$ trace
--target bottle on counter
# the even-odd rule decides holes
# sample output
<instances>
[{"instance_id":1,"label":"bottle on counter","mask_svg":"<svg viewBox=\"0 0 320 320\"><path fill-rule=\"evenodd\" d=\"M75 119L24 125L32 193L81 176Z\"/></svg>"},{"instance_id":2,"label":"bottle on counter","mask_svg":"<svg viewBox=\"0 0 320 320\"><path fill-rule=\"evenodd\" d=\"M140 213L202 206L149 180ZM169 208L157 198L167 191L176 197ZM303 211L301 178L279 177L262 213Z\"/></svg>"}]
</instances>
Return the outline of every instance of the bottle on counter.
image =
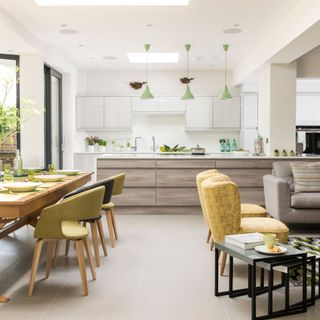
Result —
<instances>
[{"instance_id":1,"label":"bottle on counter","mask_svg":"<svg viewBox=\"0 0 320 320\"><path fill-rule=\"evenodd\" d=\"M20 150L18 148L17 150L16 157L14 159L14 175L17 176L22 176L23 172L23 166L22 159L20 154Z\"/></svg>"},{"instance_id":2,"label":"bottle on counter","mask_svg":"<svg viewBox=\"0 0 320 320\"><path fill-rule=\"evenodd\" d=\"M230 152L231 151L231 147L229 139L227 139L226 142L225 146L225 150L226 152Z\"/></svg>"},{"instance_id":3,"label":"bottle on counter","mask_svg":"<svg viewBox=\"0 0 320 320\"><path fill-rule=\"evenodd\" d=\"M279 151L280 150L276 149L274 151L274 156L277 157L279 156Z\"/></svg>"},{"instance_id":4,"label":"bottle on counter","mask_svg":"<svg viewBox=\"0 0 320 320\"><path fill-rule=\"evenodd\" d=\"M286 157L287 155L287 153L285 149L283 149L282 153L282 157Z\"/></svg>"},{"instance_id":5,"label":"bottle on counter","mask_svg":"<svg viewBox=\"0 0 320 320\"><path fill-rule=\"evenodd\" d=\"M220 146L220 152L225 152L226 151L225 148L225 139L221 139L219 140Z\"/></svg>"},{"instance_id":6,"label":"bottle on counter","mask_svg":"<svg viewBox=\"0 0 320 320\"><path fill-rule=\"evenodd\" d=\"M231 151L236 151L237 149L237 143L235 139L234 138L231 146Z\"/></svg>"},{"instance_id":7,"label":"bottle on counter","mask_svg":"<svg viewBox=\"0 0 320 320\"><path fill-rule=\"evenodd\" d=\"M296 155L294 151L292 149L289 154L289 156L293 157L294 156Z\"/></svg>"}]
</instances>

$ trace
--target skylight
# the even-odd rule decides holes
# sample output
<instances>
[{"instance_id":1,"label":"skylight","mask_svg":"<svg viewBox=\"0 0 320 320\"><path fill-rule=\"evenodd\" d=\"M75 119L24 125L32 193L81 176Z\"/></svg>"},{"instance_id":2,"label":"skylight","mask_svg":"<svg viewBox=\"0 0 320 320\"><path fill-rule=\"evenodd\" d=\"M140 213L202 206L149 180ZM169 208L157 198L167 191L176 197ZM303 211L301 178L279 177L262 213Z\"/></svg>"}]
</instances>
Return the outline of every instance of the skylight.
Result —
<instances>
[{"instance_id":1,"label":"skylight","mask_svg":"<svg viewBox=\"0 0 320 320\"><path fill-rule=\"evenodd\" d=\"M179 53L173 52L164 52L160 53L154 52L150 52L152 53L148 53L148 62L151 63L177 63L179 60ZM130 63L146 63L146 53L136 52L138 53L127 53Z\"/></svg>"},{"instance_id":2,"label":"skylight","mask_svg":"<svg viewBox=\"0 0 320 320\"><path fill-rule=\"evenodd\" d=\"M189 0L33 0L40 6L185 6L189 5Z\"/></svg>"}]
</instances>

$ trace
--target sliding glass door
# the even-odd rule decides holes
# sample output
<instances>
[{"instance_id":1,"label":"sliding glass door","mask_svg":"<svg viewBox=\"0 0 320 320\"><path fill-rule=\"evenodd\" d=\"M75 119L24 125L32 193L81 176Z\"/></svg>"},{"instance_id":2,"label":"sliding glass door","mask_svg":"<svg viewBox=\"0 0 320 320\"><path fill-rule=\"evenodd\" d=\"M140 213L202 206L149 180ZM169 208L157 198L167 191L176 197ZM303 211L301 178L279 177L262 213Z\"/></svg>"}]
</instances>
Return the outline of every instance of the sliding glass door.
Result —
<instances>
[{"instance_id":1,"label":"sliding glass door","mask_svg":"<svg viewBox=\"0 0 320 320\"><path fill-rule=\"evenodd\" d=\"M45 64L44 70L45 90L45 157L46 167L49 164L54 164L56 168L62 168L63 166L62 134L62 75L58 72Z\"/></svg>"}]
</instances>

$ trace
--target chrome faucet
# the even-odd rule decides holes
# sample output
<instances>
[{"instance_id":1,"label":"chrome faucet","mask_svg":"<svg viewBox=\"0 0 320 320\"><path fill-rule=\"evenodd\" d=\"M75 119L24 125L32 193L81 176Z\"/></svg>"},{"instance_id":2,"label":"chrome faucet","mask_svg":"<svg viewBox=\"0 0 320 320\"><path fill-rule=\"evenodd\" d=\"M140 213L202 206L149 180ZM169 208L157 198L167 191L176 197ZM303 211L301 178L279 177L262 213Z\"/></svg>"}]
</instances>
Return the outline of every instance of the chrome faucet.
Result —
<instances>
[{"instance_id":1,"label":"chrome faucet","mask_svg":"<svg viewBox=\"0 0 320 320\"><path fill-rule=\"evenodd\" d=\"M133 150L137 152L137 143L138 139L142 139L142 137L135 137L135 143L133 149Z\"/></svg>"},{"instance_id":2,"label":"chrome faucet","mask_svg":"<svg viewBox=\"0 0 320 320\"><path fill-rule=\"evenodd\" d=\"M152 136L152 149L154 153L156 150L156 141L155 136Z\"/></svg>"}]
</instances>

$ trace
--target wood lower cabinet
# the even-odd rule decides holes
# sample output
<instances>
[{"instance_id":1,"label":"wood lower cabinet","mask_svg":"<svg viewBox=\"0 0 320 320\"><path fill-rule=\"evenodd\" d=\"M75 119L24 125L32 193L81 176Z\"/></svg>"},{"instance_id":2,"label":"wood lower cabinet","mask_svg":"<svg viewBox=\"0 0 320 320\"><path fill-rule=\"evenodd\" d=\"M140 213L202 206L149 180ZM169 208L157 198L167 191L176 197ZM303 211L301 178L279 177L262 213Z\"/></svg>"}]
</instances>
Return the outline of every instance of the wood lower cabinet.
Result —
<instances>
[{"instance_id":1,"label":"wood lower cabinet","mask_svg":"<svg viewBox=\"0 0 320 320\"><path fill-rule=\"evenodd\" d=\"M111 176L122 172L126 173L125 189L122 195L114 197L113 200L116 204L117 208L117 212L132 214L201 214L201 209L196 184L196 176L198 173L208 169L215 168L227 175L239 186L241 201L243 203L252 203L264 205L263 176L271 173L273 161L285 160L290 161L300 160L295 158L281 159L209 159L205 158L199 159L170 159L166 158L160 159L116 159L112 158L110 159L98 159L97 164L97 172L98 180L104 179Z\"/></svg>"}]
</instances>

